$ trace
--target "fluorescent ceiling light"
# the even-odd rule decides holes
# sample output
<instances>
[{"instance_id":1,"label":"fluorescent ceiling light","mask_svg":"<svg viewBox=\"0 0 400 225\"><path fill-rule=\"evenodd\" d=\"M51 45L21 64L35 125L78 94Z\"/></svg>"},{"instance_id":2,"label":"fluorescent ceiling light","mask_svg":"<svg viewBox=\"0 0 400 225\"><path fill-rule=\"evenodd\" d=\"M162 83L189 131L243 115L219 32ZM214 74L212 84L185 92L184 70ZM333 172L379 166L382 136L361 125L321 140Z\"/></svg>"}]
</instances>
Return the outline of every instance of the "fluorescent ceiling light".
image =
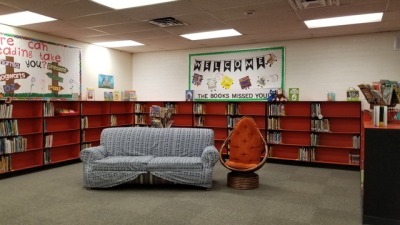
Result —
<instances>
[{"instance_id":1,"label":"fluorescent ceiling light","mask_svg":"<svg viewBox=\"0 0 400 225\"><path fill-rule=\"evenodd\" d=\"M313 28L328 27L346 25L355 24L368 23L377 22L381 22L382 20L383 13L381 12L379 13L363 14L359 15L355 15L339 17L326 18L322 19L310 20L304 21L308 28Z\"/></svg>"},{"instance_id":2,"label":"fluorescent ceiling light","mask_svg":"<svg viewBox=\"0 0 400 225\"><path fill-rule=\"evenodd\" d=\"M2 15L0 17L0 23L3 24L14 26L18 26L30 24L52 21L56 20L56 19L42 15L28 11L22 11L24 12L19 12L10 14Z\"/></svg>"},{"instance_id":3,"label":"fluorescent ceiling light","mask_svg":"<svg viewBox=\"0 0 400 225\"><path fill-rule=\"evenodd\" d=\"M197 40L208 39L225 37L236 36L242 35L242 34L233 29L224 29L226 30L221 30L205 32L195 33L180 35L183 37L192 40Z\"/></svg>"},{"instance_id":4,"label":"fluorescent ceiling light","mask_svg":"<svg viewBox=\"0 0 400 225\"><path fill-rule=\"evenodd\" d=\"M149 5L158 4L168 2L175 1L177 0L145 0L141 1L137 0L91 0L97 3L101 4L114 9L121 9L137 7Z\"/></svg>"},{"instance_id":5,"label":"fluorescent ceiling light","mask_svg":"<svg viewBox=\"0 0 400 225\"><path fill-rule=\"evenodd\" d=\"M102 42L98 42L93 44L98 45L106 47L118 47L135 46L139 46L144 45L144 44L137 42L129 40L122 40L124 41L120 41Z\"/></svg>"}]
</instances>

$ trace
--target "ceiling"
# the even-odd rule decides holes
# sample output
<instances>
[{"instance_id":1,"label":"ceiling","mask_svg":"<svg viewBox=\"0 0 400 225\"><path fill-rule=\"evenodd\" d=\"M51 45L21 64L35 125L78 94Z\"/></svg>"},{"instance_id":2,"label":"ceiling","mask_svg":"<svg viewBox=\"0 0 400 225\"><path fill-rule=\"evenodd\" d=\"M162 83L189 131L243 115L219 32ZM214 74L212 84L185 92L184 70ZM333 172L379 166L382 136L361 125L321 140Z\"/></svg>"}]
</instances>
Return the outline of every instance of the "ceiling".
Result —
<instances>
[{"instance_id":1,"label":"ceiling","mask_svg":"<svg viewBox=\"0 0 400 225\"><path fill-rule=\"evenodd\" d=\"M177 50L221 46L227 46L309 38L392 31L400 31L400 0L340 0L340 6L319 7L299 10L292 7L288 0L184 0L156 5L119 10L112 9L87 0L0 0L0 15L28 10L58 19L51 22L21 26L22 28L89 43L119 40L133 40L145 44L144 46L128 47L121 47L116 49L132 53L143 52ZM368 13L384 12L382 23L374 23L326 28L308 29L303 22L304 20L347 15ZM233 28L244 35L234 37L192 41L182 38L181 34ZM164 17L172 17L188 25L166 27L162 28L149 23L149 20Z\"/></svg>"}]
</instances>

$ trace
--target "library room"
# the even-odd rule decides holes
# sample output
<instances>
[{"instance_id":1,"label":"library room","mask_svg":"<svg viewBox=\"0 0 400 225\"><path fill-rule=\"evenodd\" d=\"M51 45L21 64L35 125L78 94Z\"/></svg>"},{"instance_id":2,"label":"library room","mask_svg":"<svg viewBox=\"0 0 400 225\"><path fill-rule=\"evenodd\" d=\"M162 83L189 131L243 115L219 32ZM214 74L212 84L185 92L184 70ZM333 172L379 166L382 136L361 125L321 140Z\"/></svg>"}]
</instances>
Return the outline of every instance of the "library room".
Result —
<instances>
[{"instance_id":1,"label":"library room","mask_svg":"<svg viewBox=\"0 0 400 225\"><path fill-rule=\"evenodd\" d=\"M156 0L152 1L72 0L0 0L0 209L0 224L14 225L87 224L216 224L242 225L265 224L288 225L400 225L400 142L400 0Z\"/></svg>"}]
</instances>

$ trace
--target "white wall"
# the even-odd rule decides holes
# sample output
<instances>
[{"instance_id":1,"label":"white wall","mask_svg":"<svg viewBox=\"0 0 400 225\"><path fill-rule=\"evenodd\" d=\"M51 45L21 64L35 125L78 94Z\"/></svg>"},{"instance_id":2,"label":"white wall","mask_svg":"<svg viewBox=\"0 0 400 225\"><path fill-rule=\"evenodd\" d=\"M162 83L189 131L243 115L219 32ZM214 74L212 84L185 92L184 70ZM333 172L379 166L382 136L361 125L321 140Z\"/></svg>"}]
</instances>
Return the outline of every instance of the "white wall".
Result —
<instances>
[{"instance_id":1,"label":"white wall","mask_svg":"<svg viewBox=\"0 0 400 225\"><path fill-rule=\"evenodd\" d=\"M247 45L179 51L175 51L134 54L132 58L132 88L137 91L139 101L184 101L184 92L188 87L189 54L215 52L219 51L285 46L286 66L285 92L292 87L300 87L300 100L304 101L311 100L326 100L327 92L336 92L336 100L346 100L346 90L350 87L358 89L357 85L363 83L369 84L373 81L384 79L400 81L400 51L394 51L394 40L397 33L385 33L371 34L298 40ZM370 108L361 92L360 97L363 102L363 108Z\"/></svg>"},{"instance_id":2,"label":"white wall","mask_svg":"<svg viewBox=\"0 0 400 225\"><path fill-rule=\"evenodd\" d=\"M82 85L82 99L86 99L86 90L88 87L92 87L96 89L95 100L104 100L104 91L124 90L128 90L132 89L131 85L132 81L132 59L131 61L132 54L115 50L105 48L81 42L74 41L70 39L62 38L18 28L2 25L0 25L0 31L3 33L15 34L37 39L73 46L81 48L82 64L82 71L81 75ZM98 75L101 74L114 75L114 89L102 89L98 88Z\"/></svg>"}]
</instances>

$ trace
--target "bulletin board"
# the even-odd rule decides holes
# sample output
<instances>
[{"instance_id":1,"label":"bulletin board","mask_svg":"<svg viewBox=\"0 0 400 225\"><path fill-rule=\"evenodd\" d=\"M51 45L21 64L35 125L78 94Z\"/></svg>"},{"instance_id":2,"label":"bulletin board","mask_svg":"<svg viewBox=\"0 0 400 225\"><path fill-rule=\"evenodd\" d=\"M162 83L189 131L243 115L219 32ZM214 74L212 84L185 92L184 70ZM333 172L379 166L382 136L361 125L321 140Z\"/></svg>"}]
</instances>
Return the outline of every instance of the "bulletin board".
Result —
<instances>
[{"instance_id":1,"label":"bulletin board","mask_svg":"<svg viewBox=\"0 0 400 225\"><path fill-rule=\"evenodd\" d=\"M218 52L191 54L189 56L189 86L188 90L193 90L194 101L259 101L266 100L270 94L279 88L284 89L284 75L285 62L284 47L274 47L272 48L265 48Z\"/></svg>"},{"instance_id":2,"label":"bulletin board","mask_svg":"<svg viewBox=\"0 0 400 225\"><path fill-rule=\"evenodd\" d=\"M46 41L12 34L0 33L0 96L5 97L11 97L15 99L72 99L72 96L80 96L81 92L81 49L76 47Z\"/></svg>"}]
</instances>

